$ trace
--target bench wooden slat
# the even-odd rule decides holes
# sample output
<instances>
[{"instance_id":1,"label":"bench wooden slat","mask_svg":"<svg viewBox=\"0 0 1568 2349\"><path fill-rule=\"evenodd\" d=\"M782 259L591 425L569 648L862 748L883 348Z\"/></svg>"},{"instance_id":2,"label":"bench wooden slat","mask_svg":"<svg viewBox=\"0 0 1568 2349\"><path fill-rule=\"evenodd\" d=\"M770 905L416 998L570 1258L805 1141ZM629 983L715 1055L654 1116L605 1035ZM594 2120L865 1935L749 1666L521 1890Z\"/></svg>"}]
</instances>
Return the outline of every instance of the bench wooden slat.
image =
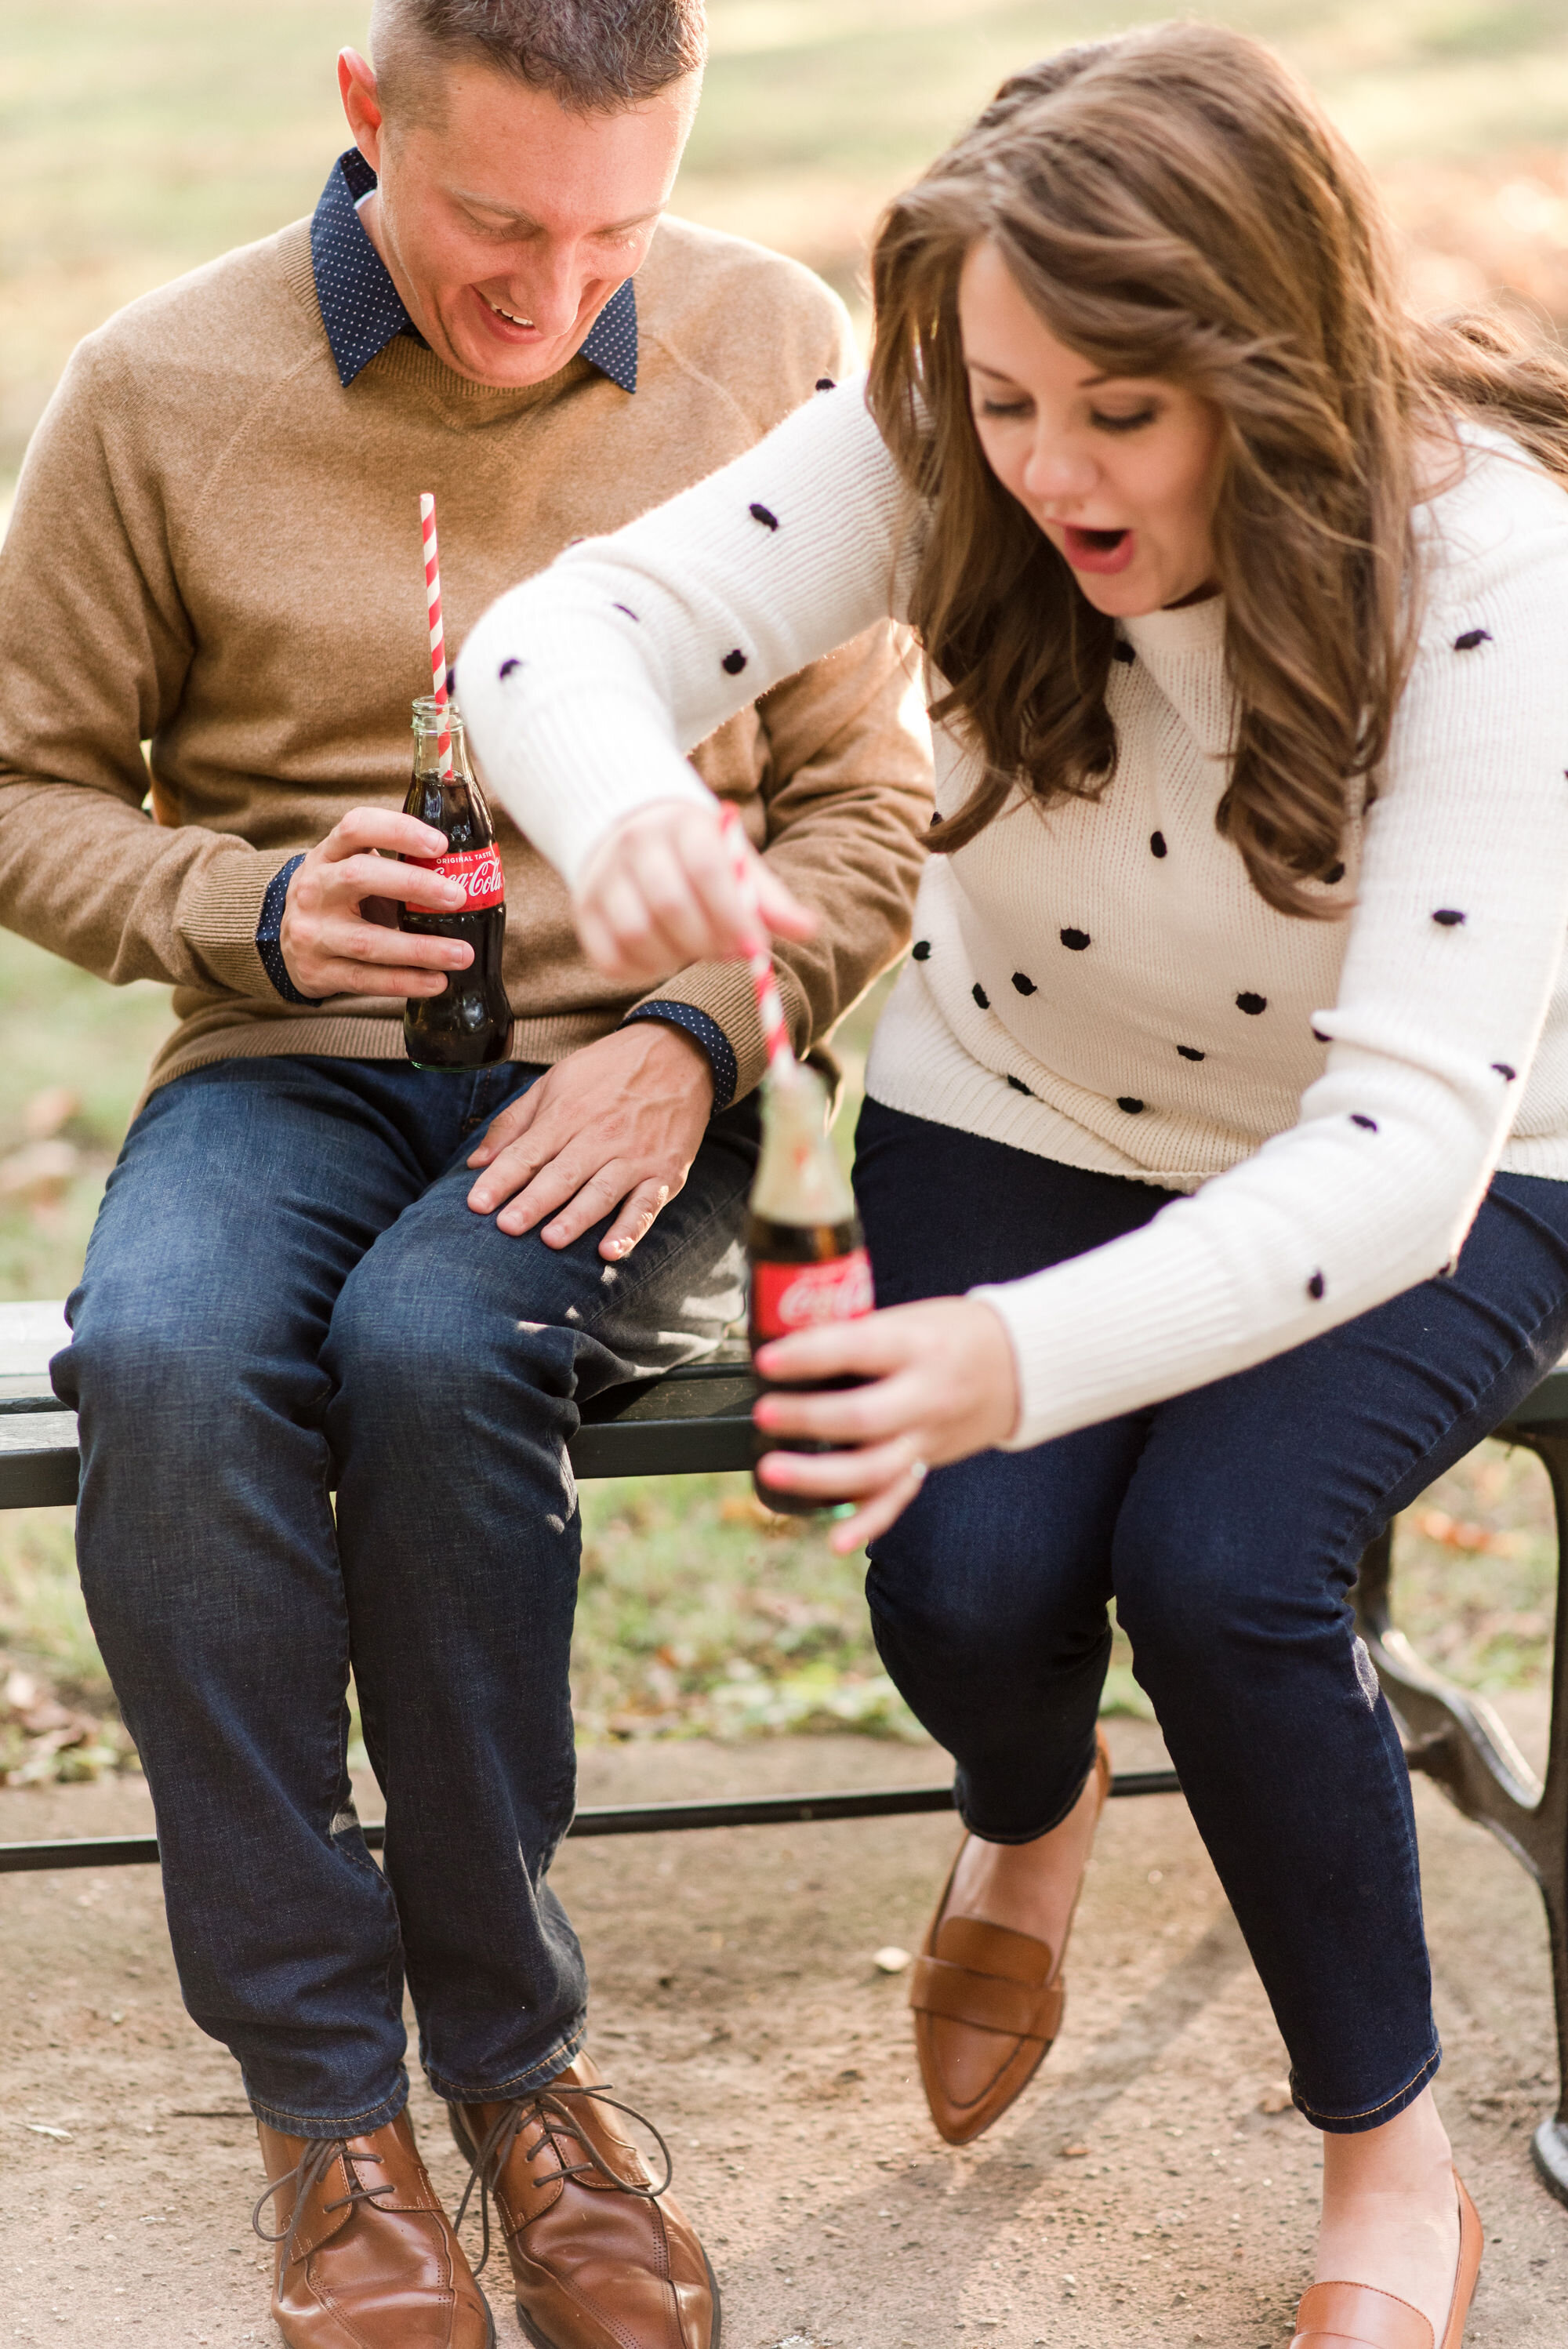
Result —
<instances>
[{"instance_id":1,"label":"bench wooden slat","mask_svg":"<svg viewBox=\"0 0 1568 2349\"><path fill-rule=\"evenodd\" d=\"M751 1459L750 1406L755 1389L748 1372L738 1368L704 1365L618 1392L621 1406L612 1413L609 1402L592 1411L568 1449L578 1479L747 1470ZM79 1466L75 1413L57 1408L0 1411L0 1509L71 1505L77 1496Z\"/></svg>"}]
</instances>

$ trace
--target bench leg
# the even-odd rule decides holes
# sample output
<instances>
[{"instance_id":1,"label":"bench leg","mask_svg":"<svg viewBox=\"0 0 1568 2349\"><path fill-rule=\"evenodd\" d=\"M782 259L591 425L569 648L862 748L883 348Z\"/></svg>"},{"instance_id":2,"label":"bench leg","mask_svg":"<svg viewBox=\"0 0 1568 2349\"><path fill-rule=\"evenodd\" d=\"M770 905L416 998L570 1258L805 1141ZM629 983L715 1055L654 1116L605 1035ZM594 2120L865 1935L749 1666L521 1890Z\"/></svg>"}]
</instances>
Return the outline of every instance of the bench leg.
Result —
<instances>
[{"instance_id":1,"label":"bench leg","mask_svg":"<svg viewBox=\"0 0 1568 2349\"><path fill-rule=\"evenodd\" d=\"M1357 1623L1404 1736L1408 1764L1435 1780L1463 1815L1488 1827L1532 1875L1541 1889L1548 1922L1557 2036L1559 2095L1556 2113L1540 2122L1532 2147L1537 2169L1553 2194L1568 2204L1568 1588L1563 1571L1564 1530L1568 1527L1568 1428L1500 1429L1503 1440L1523 1444L1541 1457L1552 1482L1560 1555L1548 1768L1542 1786L1492 1708L1428 1665L1391 1621L1392 1532L1387 1530L1363 1557L1355 1598Z\"/></svg>"}]
</instances>

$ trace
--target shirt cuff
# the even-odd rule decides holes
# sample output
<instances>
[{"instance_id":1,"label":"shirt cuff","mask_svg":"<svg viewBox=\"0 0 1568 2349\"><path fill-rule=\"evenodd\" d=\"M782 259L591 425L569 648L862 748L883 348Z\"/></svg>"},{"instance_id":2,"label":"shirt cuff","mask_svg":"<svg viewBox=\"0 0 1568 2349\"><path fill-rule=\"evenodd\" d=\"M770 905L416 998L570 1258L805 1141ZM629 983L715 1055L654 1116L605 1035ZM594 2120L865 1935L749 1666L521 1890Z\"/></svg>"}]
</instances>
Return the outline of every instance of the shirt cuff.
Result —
<instances>
[{"instance_id":1,"label":"shirt cuff","mask_svg":"<svg viewBox=\"0 0 1568 2349\"><path fill-rule=\"evenodd\" d=\"M268 977L277 993L288 1003L298 1005L311 1004L325 999L311 999L298 990L288 975L281 947L281 927L288 889L294 874L304 859L303 852L282 865L267 886L255 934L256 948Z\"/></svg>"},{"instance_id":2,"label":"shirt cuff","mask_svg":"<svg viewBox=\"0 0 1568 2349\"><path fill-rule=\"evenodd\" d=\"M625 1015L622 1026L639 1020L655 1019L678 1027L700 1044L710 1063L714 1091L713 1114L727 1109L735 1096L738 1075L737 1055L723 1030L709 1015L690 1004L662 999L639 1005Z\"/></svg>"}]
</instances>

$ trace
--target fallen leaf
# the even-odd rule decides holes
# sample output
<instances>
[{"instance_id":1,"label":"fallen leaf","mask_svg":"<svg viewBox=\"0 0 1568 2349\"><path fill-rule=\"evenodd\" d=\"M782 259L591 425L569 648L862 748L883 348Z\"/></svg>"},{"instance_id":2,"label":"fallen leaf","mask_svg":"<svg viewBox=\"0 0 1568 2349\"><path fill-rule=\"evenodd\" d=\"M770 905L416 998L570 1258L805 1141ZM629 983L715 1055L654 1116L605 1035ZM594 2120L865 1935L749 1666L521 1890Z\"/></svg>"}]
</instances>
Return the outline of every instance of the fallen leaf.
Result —
<instances>
[{"instance_id":1,"label":"fallen leaf","mask_svg":"<svg viewBox=\"0 0 1568 2349\"><path fill-rule=\"evenodd\" d=\"M77 1171L80 1157L74 1144L58 1139L35 1143L0 1160L0 1196L43 1205L57 1200Z\"/></svg>"},{"instance_id":2,"label":"fallen leaf","mask_svg":"<svg viewBox=\"0 0 1568 2349\"><path fill-rule=\"evenodd\" d=\"M1416 1530L1422 1536L1444 1547L1472 1554L1511 1555L1518 1546L1514 1535L1497 1532L1474 1523L1456 1521L1447 1511L1430 1508L1415 1511L1412 1521Z\"/></svg>"},{"instance_id":3,"label":"fallen leaf","mask_svg":"<svg viewBox=\"0 0 1568 2349\"><path fill-rule=\"evenodd\" d=\"M68 1121L78 1113L81 1108L80 1097L69 1086L57 1085L41 1090L26 1103L22 1115L23 1129L29 1142L50 1141Z\"/></svg>"},{"instance_id":4,"label":"fallen leaf","mask_svg":"<svg viewBox=\"0 0 1568 2349\"><path fill-rule=\"evenodd\" d=\"M72 2141L70 2133L59 2127L42 2124L26 2124L26 2128L31 2132L50 2139L67 2143Z\"/></svg>"},{"instance_id":5,"label":"fallen leaf","mask_svg":"<svg viewBox=\"0 0 1568 2349\"><path fill-rule=\"evenodd\" d=\"M1283 2080L1271 2085L1259 2098L1257 2109L1266 2115L1278 2115L1291 2108L1294 2101L1288 2082Z\"/></svg>"},{"instance_id":6,"label":"fallen leaf","mask_svg":"<svg viewBox=\"0 0 1568 2349\"><path fill-rule=\"evenodd\" d=\"M1075 2143L1062 2147L1062 2158L1082 2158L1088 2156L1089 2149L1086 2144ZM1072 2282L1071 2278L1064 2278L1064 2282Z\"/></svg>"},{"instance_id":7,"label":"fallen leaf","mask_svg":"<svg viewBox=\"0 0 1568 2349\"><path fill-rule=\"evenodd\" d=\"M787 1514L776 1513L760 1501L753 1491L744 1495L727 1497L721 1505L719 1512L720 1522L731 1524L748 1524L771 1532L789 1527L794 1522Z\"/></svg>"}]
</instances>

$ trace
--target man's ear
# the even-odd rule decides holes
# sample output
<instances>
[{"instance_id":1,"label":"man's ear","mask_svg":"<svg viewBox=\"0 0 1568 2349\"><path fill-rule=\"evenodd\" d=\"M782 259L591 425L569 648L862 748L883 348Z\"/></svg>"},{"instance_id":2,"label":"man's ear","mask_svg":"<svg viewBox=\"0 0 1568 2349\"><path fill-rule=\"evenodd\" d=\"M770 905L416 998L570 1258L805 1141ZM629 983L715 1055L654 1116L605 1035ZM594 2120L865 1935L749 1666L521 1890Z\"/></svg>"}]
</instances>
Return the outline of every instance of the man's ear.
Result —
<instances>
[{"instance_id":1,"label":"man's ear","mask_svg":"<svg viewBox=\"0 0 1568 2349\"><path fill-rule=\"evenodd\" d=\"M379 100L377 73L369 62L352 48L344 48L337 57L337 78L344 109L355 142L366 161L379 177L384 119Z\"/></svg>"}]
</instances>

